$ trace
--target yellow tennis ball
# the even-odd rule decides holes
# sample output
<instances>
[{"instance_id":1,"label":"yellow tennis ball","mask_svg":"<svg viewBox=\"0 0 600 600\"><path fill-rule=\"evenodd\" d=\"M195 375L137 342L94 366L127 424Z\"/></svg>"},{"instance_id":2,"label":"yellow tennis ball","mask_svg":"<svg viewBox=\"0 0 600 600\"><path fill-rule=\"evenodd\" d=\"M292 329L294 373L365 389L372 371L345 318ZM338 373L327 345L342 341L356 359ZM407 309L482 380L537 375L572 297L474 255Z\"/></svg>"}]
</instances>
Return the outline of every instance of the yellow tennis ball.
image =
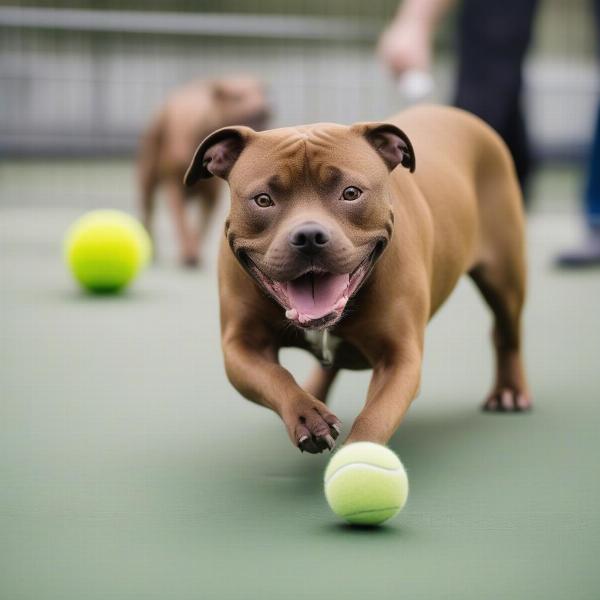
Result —
<instances>
[{"instance_id":1,"label":"yellow tennis ball","mask_svg":"<svg viewBox=\"0 0 600 600\"><path fill-rule=\"evenodd\" d=\"M329 505L334 513L351 523L365 525L377 525L396 515L405 505L409 490L407 474L398 456L385 446L369 442L356 442L343 447L332 457L325 472L324 480L325 494Z\"/></svg>"},{"instance_id":2,"label":"yellow tennis ball","mask_svg":"<svg viewBox=\"0 0 600 600\"><path fill-rule=\"evenodd\" d=\"M115 292L125 287L150 260L152 252L151 240L143 226L134 218L128 214L117 210L99 210L88 213L77 220L70 228L65 236L64 245L65 259L75 279L85 288L94 292Z\"/></svg>"}]
</instances>

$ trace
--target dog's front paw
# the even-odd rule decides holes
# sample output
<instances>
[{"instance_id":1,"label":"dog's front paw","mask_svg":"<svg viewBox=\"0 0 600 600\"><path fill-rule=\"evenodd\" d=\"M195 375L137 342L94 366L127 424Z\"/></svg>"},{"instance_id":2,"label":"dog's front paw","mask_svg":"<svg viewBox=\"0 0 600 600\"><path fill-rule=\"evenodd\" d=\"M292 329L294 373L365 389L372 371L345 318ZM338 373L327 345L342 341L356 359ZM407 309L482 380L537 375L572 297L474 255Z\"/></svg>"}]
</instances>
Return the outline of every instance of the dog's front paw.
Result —
<instances>
[{"instance_id":1,"label":"dog's front paw","mask_svg":"<svg viewBox=\"0 0 600 600\"><path fill-rule=\"evenodd\" d=\"M483 404L483 410L491 412L518 412L530 410L532 405L531 397L527 392L506 388L502 388L493 391Z\"/></svg>"},{"instance_id":2,"label":"dog's front paw","mask_svg":"<svg viewBox=\"0 0 600 600\"><path fill-rule=\"evenodd\" d=\"M292 441L300 450L315 454L327 449L332 450L335 445L335 441L341 430L341 423L337 417L329 411L326 405L318 400L307 397L294 402L287 407L282 415Z\"/></svg>"}]
</instances>

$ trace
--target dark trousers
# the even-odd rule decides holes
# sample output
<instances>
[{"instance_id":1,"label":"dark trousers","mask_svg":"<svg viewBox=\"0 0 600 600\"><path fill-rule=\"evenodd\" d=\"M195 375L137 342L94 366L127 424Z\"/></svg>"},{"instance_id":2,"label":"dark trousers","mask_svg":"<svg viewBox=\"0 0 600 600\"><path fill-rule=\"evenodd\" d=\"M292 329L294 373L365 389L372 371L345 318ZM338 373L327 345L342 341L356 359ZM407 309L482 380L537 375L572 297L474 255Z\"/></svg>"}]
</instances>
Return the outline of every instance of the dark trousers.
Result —
<instances>
[{"instance_id":1,"label":"dark trousers","mask_svg":"<svg viewBox=\"0 0 600 600\"><path fill-rule=\"evenodd\" d=\"M600 231L600 103L599 103L595 129L595 133L592 144L587 173L587 179L584 198L585 204L586 218L590 226L599 231Z\"/></svg>"},{"instance_id":2,"label":"dark trousers","mask_svg":"<svg viewBox=\"0 0 600 600\"><path fill-rule=\"evenodd\" d=\"M586 217L589 225L595 229L600 231L600 101L598 105L594 137L592 143L588 167L584 201L585 200ZM596 21L596 32L598 55L600 61L600 0L594 0L594 5Z\"/></svg>"},{"instance_id":3,"label":"dark trousers","mask_svg":"<svg viewBox=\"0 0 600 600\"><path fill-rule=\"evenodd\" d=\"M522 77L522 65L531 38L532 28L538 0L464 0L459 17L459 66L455 105L477 115L493 127L505 141L512 154L520 182L525 192L532 163L526 127L521 105Z\"/></svg>"}]
</instances>

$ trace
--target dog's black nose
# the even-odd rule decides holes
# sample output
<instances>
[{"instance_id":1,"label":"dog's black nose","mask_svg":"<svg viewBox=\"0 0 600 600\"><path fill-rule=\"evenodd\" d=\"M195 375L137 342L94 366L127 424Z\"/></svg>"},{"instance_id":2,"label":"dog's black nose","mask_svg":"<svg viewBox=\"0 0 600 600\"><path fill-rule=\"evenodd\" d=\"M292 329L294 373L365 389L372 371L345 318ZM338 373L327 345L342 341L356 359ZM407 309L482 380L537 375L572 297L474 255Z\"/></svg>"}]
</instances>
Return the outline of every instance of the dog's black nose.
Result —
<instances>
[{"instance_id":1,"label":"dog's black nose","mask_svg":"<svg viewBox=\"0 0 600 600\"><path fill-rule=\"evenodd\" d=\"M309 255L315 254L322 250L330 242L330 236L327 230L322 226L317 223L309 222L311 223L305 223L295 228L289 235L289 243L295 249Z\"/></svg>"}]
</instances>

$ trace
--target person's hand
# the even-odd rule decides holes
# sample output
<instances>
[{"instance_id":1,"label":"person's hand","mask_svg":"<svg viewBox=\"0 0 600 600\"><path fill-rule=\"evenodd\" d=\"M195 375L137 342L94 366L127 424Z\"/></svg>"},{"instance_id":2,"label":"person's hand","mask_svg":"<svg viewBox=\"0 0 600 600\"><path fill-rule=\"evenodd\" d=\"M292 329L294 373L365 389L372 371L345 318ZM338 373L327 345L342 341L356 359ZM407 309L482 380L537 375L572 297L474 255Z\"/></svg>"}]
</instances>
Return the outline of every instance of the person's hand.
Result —
<instances>
[{"instance_id":1,"label":"person's hand","mask_svg":"<svg viewBox=\"0 0 600 600\"><path fill-rule=\"evenodd\" d=\"M425 24L403 18L397 18L382 34L378 42L377 53L382 62L392 71L393 75L398 76L410 71L428 72L431 66L432 46L432 32Z\"/></svg>"}]
</instances>

